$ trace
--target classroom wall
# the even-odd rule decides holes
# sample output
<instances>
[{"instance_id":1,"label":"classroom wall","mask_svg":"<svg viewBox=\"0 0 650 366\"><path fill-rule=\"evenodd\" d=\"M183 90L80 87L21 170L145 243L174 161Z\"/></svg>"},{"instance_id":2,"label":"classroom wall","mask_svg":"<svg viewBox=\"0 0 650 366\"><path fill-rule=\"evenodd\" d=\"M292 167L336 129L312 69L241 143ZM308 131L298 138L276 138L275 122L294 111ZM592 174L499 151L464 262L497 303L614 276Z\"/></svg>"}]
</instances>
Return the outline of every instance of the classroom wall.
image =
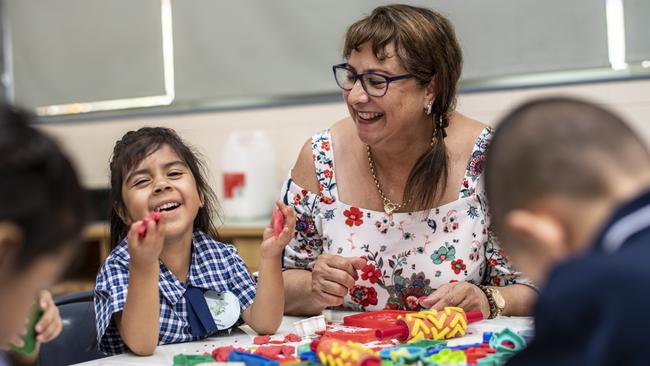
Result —
<instances>
[{"instance_id":1,"label":"classroom wall","mask_svg":"<svg viewBox=\"0 0 650 366\"><path fill-rule=\"evenodd\" d=\"M221 196L222 187L219 167L223 146L229 131L262 129L274 143L277 163L276 185L279 193L280 184L295 161L298 151L311 134L324 128L347 115L347 109L343 101L335 103L217 112L145 117L75 123L55 123L42 125L42 128L59 139L79 168L85 185L90 188L108 187L108 163L113 145L125 132L143 126L164 126L174 128L188 141L206 156L216 191ZM489 124L494 124L497 119L522 101L539 96L563 94L585 98L615 110L630 122L633 128L650 144L650 80L585 84L579 85L464 94L459 97L458 110L469 116Z\"/></svg>"}]
</instances>

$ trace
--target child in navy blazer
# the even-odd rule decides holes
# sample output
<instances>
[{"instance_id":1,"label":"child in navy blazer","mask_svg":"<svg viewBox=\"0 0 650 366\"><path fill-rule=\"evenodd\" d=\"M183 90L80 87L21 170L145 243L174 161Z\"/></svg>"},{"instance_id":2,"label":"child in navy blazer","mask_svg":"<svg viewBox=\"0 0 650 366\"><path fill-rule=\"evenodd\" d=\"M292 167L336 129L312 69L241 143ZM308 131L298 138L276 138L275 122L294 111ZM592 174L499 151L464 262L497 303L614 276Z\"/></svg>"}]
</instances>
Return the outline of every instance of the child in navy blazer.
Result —
<instances>
[{"instance_id":1,"label":"child in navy blazer","mask_svg":"<svg viewBox=\"0 0 650 366\"><path fill-rule=\"evenodd\" d=\"M647 353L650 337L647 332L650 327L650 233L650 155L643 142L618 116L593 104L566 98L549 98L526 103L509 114L498 127L488 153L486 167L486 189L491 211L493 225L506 253L517 267L541 287L541 293L534 310L536 336L527 348L510 360L509 365L650 365Z\"/></svg>"}]
</instances>

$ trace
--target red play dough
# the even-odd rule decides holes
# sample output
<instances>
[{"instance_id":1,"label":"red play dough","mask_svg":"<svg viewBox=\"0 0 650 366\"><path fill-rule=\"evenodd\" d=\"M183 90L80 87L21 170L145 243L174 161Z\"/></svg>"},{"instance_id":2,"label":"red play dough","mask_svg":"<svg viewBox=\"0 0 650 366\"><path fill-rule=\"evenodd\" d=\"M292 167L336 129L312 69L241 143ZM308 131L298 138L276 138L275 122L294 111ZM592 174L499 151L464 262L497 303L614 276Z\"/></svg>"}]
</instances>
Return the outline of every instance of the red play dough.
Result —
<instances>
[{"instance_id":1,"label":"red play dough","mask_svg":"<svg viewBox=\"0 0 650 366\"><path fill-rule=\"evenodd\" d=\"M153 211L144 218L143 217L142 222L138 228L138 238L141 240L145 238L147 232L147 228L149 221L153 221L157 224L160 220L161 214L158 212Z\"/></svg>"},{"instance_id":2,"label":"red play dough","mask_svg":"<svg viewBox=\"0 0 650 366\"><path fill-rule=\"evenodd\" d=\"M254 337L253 342L254 344L259 345L268 344L271 338L271 337L267 335L268 336L258 336Z\"/></svg>"},{"instance_id":3,"label":"red play dough","mask_svg":"<svg viewBox=\"0 0 650 366\"><path fill-rule=\"evenodd\" d=\"M284 227L284 215L279 210L275 209L272 214L272 218L274 235L276 238L279 237Z\"/></svg>"},{"instance_id":4,"label":"red play dough","mask_svg":"<svg viewBox=\"0 0 650 366\"><path fill-rule=\"evenodd\" d=\"M296 334L292 333L290 333L286 335L284 339L284 342L289 343L294 342L298 342L302 340L302 338Z\"/></svg>"},{"instance_id":5,"label":"red play dough","mask_svg":"<svg viewBox=\"0 0 650 366\"><path fill-rule=\"evenodd\" d=\"M211 354L214 360L218 362L226 362L228 358L229 354L232 350L243 351L245 351L241 348L235 348L232 346L222 346L224 347L220 347L214 348Z\"/></svg>"}]
</instances>

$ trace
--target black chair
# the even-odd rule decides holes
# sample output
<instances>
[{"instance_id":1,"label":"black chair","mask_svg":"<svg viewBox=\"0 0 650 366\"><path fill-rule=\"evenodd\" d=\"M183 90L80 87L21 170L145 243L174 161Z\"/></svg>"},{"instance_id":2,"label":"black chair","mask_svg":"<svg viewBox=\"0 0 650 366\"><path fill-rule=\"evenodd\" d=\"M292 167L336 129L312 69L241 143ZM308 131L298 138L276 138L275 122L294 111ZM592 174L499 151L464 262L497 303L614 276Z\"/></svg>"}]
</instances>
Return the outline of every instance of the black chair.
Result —
<instances>
[{"instance_id":1,"label":"black chair","mask_svg":"<svg viewBox=\"0 0 650 366\"><path fill-rule=\"evenodd\" d=\"M59 297L54 300L58 307L63 325L62 333L55 339L47 343L42 344L38 358L38 366L57 366L69 365L106 357L97 347L96 343L95 316L92 290Z\"/></svg>"}]
</instances>

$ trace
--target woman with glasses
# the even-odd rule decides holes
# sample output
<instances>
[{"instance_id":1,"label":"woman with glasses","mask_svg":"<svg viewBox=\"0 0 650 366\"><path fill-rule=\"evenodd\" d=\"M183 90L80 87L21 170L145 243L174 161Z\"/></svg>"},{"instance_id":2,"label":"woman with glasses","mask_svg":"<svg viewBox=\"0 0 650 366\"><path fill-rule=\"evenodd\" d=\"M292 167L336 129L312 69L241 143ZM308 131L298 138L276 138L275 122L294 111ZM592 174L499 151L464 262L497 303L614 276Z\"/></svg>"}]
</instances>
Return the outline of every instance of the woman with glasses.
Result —
<instances>
[{"instance_id":1,"label":"woman with glasses","mask_svg":"<svg viewBox=\"0 0 650 366\"><path fill-rule=\"evenodd\" d=\"M314 136L305 144L283 189L284 203L292 204L298 214L295 239L287 246L284 257L285 313L305 315L318 313L325 307L337 306L357 310L440 308L446 306L459 306L468 311L480 309L486 317L526 314L535 292L509 265L490 230L481 176L485 150L491 136L490 128L455 111L456 85L461 73L462 56L451 23L439 14L428 9L403 5L379 6L368 16L351 25L346 34L343 54L347 62L333 66L334 77L343 94L350 116Z\"/></svg>"}]
</instances>

